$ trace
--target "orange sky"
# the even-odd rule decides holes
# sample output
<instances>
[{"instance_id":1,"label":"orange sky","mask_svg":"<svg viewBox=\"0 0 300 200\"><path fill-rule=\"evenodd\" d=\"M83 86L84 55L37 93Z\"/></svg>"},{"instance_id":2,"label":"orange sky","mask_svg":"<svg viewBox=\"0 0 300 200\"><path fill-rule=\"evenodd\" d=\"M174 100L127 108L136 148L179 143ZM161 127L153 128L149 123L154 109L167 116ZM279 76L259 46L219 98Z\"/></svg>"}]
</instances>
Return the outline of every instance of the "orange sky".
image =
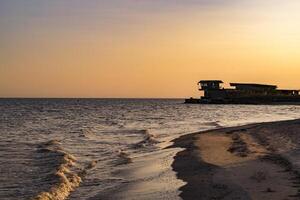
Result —
<instances>
[{"instance_id":1,"label":"orange sky","mask_svg":"<svg viewBox=\"0 0 300 200\"><path fill-rule=\"evenodd\" d=\"M0 97L166 97L187 97L199 95L196 83L201 79L221 79L226 82L253 82L277 84L281 87L300 89L300 2L296 0L281 1L277 0L255 0L251 1L219 0L190 0L184 1L158 0L154 2L143 0L82 1L78 0L69 1L65 0L60 1L46 0L41 2L36 0L2 0L0 4Z\"/></svg>"}]
</instances>

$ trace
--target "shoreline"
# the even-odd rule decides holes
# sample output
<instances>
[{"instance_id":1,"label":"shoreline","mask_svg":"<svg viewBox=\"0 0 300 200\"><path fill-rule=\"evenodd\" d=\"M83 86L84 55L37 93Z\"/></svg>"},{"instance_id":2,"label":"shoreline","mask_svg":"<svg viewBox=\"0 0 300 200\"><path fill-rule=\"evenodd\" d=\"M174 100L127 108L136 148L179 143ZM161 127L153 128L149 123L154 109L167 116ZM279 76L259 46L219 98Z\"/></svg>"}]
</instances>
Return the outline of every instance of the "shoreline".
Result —
<instances>
[{"instance_id":1,"label":"shoreline","mask_svg":"<svg viewBox=\"0 0 300 200\"><path fill-rule=\"evenodd\" d=\"M300 119L295 120L258 123L233 127L216 129L198 132L182 136L174 140L174 144L170 148L175 147L184 148L184 150L177 153L172 164L172 168L177 174L177 178L187 183L179 189L181 192L180 197L185 200L196 199L202 200L211 199L272 199L276 200L289 199L298 199L300 196L300 171L296 163L297 159L300 160L300 156L296 153L300 143L300 126Z\"/></svg>"}]
</instances>

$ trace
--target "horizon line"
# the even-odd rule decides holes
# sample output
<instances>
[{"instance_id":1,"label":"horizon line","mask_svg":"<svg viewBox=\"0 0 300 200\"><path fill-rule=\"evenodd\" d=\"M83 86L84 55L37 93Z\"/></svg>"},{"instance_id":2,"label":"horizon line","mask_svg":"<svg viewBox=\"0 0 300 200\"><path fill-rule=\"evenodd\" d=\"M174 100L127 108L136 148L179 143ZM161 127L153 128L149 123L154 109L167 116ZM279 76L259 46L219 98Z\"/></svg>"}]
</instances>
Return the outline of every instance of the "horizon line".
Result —
<instances>
[{"instance_id":1,"label":"horizon line","mask_svg":"<svg viewBox=\"0 0 300 200\"><path fill-rule=\"evenodd\" d=\"M183 97L0 97L0 99L186 99Z\"/></svg>"}]
</instances>

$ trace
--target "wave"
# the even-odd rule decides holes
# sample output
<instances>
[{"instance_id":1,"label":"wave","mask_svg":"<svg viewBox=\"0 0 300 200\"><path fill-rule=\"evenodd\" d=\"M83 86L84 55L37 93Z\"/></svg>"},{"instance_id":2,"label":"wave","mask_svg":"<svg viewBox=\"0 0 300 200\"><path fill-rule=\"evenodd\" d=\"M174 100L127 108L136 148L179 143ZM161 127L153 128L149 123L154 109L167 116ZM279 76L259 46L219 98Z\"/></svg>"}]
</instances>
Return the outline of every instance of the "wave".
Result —
<instances>
[{"instance_id":1,"label":"wave","mask_svg":"<svg viewBox=\"0 0 300 200\"><path fill-rule=\"evenodd\" d=\"M145 136L143 140L135 144L134 143L134 148L139 148L144 147L151 146L160 142L154 138L156 137L147 130L142 130L142 131Z\"/></svg>"},{"instance_id":2,"label":"wave","mask_svg":"<svg viewBox=\"0 0 300 200\"><path fill-rule=\"evenodd\" d=\"M84 129L80 130L80 132L79 137L88 138L89 139L93 139L92 136L94 135L92 131L89 129Z\"/></svg>"},{"instance_id":3,"label":"wave","mask_svg":"<svg viewBox=\"0 0 300 200\"><path fill-rule=\"evenodd\" d=\"M77 159L73 155L66 152L62 147L60 141L56 140L51 140L40 145L39 146L39 152L41 153L55 155L51 157L57 162L57 166L54 172L54 179L56 179L56 184L52 185L48 191L43 191L36 196L31 200L63 200L67 198L73 190L74 190L78 187L82 181L82 177L86 174L88 170L94 168L98 161L93 161L83 168L77 167Z\"/></svg>"},{"instance_id":4,"label":"wave","mask_svg":"<svg viewBox=\"0 0 300 200\"><path fill-rule=\"evenodd\" d=\"M207 126L212 126L216 128L222 128L223 126L219 124L221 122L217 121L212 121L214 122L207 122L201 123L202 125Z\"/></svg>"},{"instance_id":5,"label":"wave","mask_svg":"<svg viewBox=\"0 0 300 200\"><path fill-rule=\"evenodd\" d=\"M129 156L130 155L122 150L120 150L118 154L119 159L116 164L119 165L132 163L132 158Z\"/></svg>"}]
</instances>

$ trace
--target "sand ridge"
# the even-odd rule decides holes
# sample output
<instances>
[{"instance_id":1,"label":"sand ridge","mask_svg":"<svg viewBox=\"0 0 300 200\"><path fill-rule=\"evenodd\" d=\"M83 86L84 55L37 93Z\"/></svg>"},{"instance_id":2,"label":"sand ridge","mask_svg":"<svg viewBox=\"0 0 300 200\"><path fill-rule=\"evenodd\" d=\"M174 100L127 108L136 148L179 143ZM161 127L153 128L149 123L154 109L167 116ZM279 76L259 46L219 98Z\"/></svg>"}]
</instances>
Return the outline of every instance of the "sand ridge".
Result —
<instances>
[{"instance_id":1,"label":"sand ridge","mask_svg":"<svg viewBox=\"0 0 300 200\"><path fill-rule=\"evenodd\" d=\"M261 160L261 157L270 153L264 147L257 143L253 137L244 132L240 131L230 134L221 131L217 132L212 132L205 134L200 134L195 142L199 149L199 156L206 162L221 167L214 173L213 182L223 185L227 185L234 184L238 185L248 194L251 199L292 199L292 194L297 194L297 188L291 187L292 183L291 179L294 177L288 172L284 172L284 168L268 161ZM225 199L238 198L242 199L242 195L236 194L233 190Z\"/></svg>"}]
</instances>

